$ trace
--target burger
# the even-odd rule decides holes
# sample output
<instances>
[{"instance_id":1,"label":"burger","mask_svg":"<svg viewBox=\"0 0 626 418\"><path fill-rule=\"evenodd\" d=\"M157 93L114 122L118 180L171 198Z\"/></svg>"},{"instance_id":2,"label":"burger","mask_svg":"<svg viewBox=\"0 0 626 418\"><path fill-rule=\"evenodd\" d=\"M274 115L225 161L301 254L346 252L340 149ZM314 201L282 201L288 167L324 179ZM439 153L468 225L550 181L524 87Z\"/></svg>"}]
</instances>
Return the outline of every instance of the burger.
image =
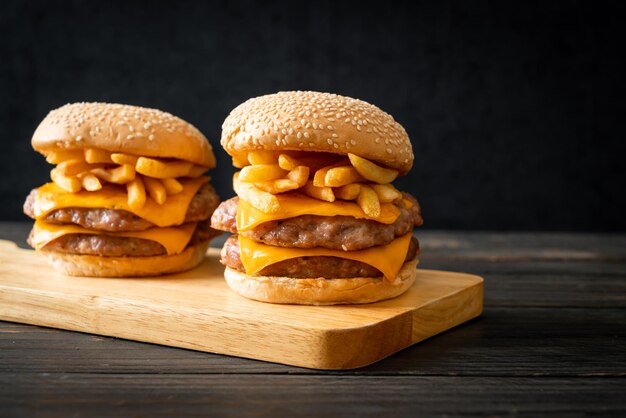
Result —
<instances>
[{"instance_id":1,"label":"burger","mask_svg":"<svg viewBox=\"0 0 626 418\"><path fill-rule=\"evenodd\" d=\"M219 203L219 198L204 173L215 166L215 159L209 142L194 126L168 113L153 109L119 104L95 103L75 103L66 105L50 112L36 129L32 139L33 148L45 156L48 162L56 166L50 171L52 181L32 191L24 203L24 212L36 221L28 239L29 244L46 257L54 268L67 275L110 277L150 276L187 270L199 264L204 258L209 242L218 232L210 227L210 216Z\"/></svg>"},{"instance_id":2,"label":"burger","mask_svg":"<svg viewBox=\"0 0 626 418\"><path fill-rule=\"evenodd\" d=\"M222 203L213 214L211 224L213 228L235 234L228 238L221 252L221 261L225 266L225 280L234 291L248 298L273 303L323 305L369 303L395 297L406 291L415 281L419 249L418 241L412 235L413 228L422 224L420 206L415 198L398 190L391 184L397 176L406 174L413 165L412 146L405 130L388 114L377 107L363 101L328 93L293 91L267 95L251 99L235 108L227 117L222 127L221 145L232 158L234 166L241 169L234 174L233 185L237 196Z\"/></svg>"}]
</instances>

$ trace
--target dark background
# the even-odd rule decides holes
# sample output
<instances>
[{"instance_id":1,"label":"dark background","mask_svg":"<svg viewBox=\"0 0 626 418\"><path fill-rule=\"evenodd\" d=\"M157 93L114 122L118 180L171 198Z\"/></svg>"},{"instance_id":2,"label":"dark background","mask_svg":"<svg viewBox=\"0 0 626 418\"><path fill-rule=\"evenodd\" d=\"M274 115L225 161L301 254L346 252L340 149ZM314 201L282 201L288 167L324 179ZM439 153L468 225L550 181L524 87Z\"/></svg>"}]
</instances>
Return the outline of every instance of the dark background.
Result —
<instances>
[{"instance_id":1,"label":"dark background","mask_svg":"<svg viewBox=\"0 0 626 418\"><path fill-rule=\"evenodd\" d=\"M623 32L625 12L618 2L393 2L295 1L291 2L61 1L1 1L0 6L0 168L0 220L25 219L20 207L29 190L47 181L50 166L29 147L33 130L50 109L75 101L109 101L155 107L172 112L197 126L213 142L220 167L212 173L221 196L231 196L230 177L233 171L219 144L221 123L232 108L249 97L290 89L327 91L364 99L391 113L406 128L412 140L416 158L413 172L396 184L421 199L427 228L514 230L569 230L626 231L625 170L621 146L625 135L623 104L625 77Z\"/></svg>"}]
</instances>

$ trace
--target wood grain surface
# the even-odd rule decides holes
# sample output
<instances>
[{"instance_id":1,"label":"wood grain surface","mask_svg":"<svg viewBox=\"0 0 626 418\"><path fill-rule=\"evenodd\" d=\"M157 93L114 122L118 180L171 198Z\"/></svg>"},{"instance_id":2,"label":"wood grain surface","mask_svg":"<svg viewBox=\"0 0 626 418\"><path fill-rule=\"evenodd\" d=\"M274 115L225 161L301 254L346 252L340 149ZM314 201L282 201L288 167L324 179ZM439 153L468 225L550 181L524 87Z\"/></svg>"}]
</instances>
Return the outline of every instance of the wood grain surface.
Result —
<instances>
[{"instance_id":1,"label":"wood grain surface","mask_svg":"<svg viewBox=\"0 0 626 418\"><path fill-rule=\"evenodd\" d=\"M251 416L260 417L289 416L472 416L626 416L626 355L626 236L605 234L462 233L426 231L417 234L423 249L422 264L424 268L463 271L485 277L485 309L482 316L369 366L349 371L321 371L111 338L0 321L0 416ZM29 223L0 223L0 237L24 243Z\"/></svg>"},{"instance_id":2,"label":"wood grain surface","mask_svg":"<svg viewBox=\"0 0 626 418\"><path fill-rule=\"evenodd\" d=\"M373 304L326 306L308 306L269 304L243 298L230 290L223 277L223 267L219 262L219 250L212 247L202 265L187 272L152 278L104 278L70 277L52 271L45 258L33 251L19 248L11 241L0 240L0 319L109 336L319 369L348 369L366 366L407 347L476 317L482 312L483 279L475 275L419 269L414 285L399 297Z\"/></svg>"}]
</instances>

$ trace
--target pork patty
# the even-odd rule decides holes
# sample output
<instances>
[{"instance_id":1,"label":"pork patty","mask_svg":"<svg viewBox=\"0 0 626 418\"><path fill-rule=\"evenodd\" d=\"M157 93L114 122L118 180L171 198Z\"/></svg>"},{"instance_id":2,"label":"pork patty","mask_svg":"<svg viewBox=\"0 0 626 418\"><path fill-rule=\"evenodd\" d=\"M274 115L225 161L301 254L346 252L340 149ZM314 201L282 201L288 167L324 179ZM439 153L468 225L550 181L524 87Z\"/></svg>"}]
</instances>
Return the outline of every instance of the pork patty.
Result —
<instances>
[{"instance_id":1,"label":"pork patty","mask_svg":"<svg viewBox=\"0 0 626 418\"><path fill-rule=\"evenodd\" d=\"M125 237L118 237L110 235L102 234L95 235L91 234L69 234L58 238L46 245L43 249L57 252L75 254L118 257L129 256L135 257L164 255L167 253L165 248L160 243L153 241L139 238ZM208 222L203 222L198 224L187 246L188 247L211 239L221 233L208 226ZM30 236L27 242L32 246Z\"/></svg>"},{"instance_id":2,"label":"pork patty","mask_svg":"<svg viewBox=\"0 0 626 418\"><path fill-rule=\"evenodd\" d=\"M266 267L257 274L261 276L269 276L303 278L316 278L320 277L329 278L379 277L383 274L374 267L364 263L338 257L318 256L300 257L279 262ZM228 238L221 252L221 263L230 268L240 271L245 272L240 256L239 244L236 234ZM416 238L412 237L406 256L405 261L413 260L419 252L419 244Z\"/></svg>"},{"instance_id":3,"label":"pork patty","mask_svg":"<svg viewBox=\"0 0 626 418\"><path fill-rule=\"evenodd\" d=\"M156 225L127 211L123 210L100 208L62 208L49 213L43 220L50 223L61 224L78 224L85 228L111 232L132 231L143 231ZM206 183L199 190L191 201L183 223L203 221L209 218L219 203L219 197L211 184ZM34 219L34 212L33 208L36 192L35 188L27 198L24 204L24 213Z\"/></svg>"},{"instance_id":4,"label":"pork patty","mask_svg":"<svg viewBox=\"0 0 626 418\"><path fill-rule=\"evenodd\" d=\"M387 244L397 237L404 235L423 223L418 202L411 196L405 193L405 197L413 202L413 206L408 209L401 204L396 205L400 211L398 219L392 224L387 225L375 221L344 216L334 216L330 217L310 215L304 215L293 218L267 222L240 234L255 241L262 242L272 246L306 248L320 247L352 251ZM213 228L237 234L236 221L236 214L238 202L237 196L221 203L214 213L211 219L211 224Z\"/></svg>"}]
</instances>

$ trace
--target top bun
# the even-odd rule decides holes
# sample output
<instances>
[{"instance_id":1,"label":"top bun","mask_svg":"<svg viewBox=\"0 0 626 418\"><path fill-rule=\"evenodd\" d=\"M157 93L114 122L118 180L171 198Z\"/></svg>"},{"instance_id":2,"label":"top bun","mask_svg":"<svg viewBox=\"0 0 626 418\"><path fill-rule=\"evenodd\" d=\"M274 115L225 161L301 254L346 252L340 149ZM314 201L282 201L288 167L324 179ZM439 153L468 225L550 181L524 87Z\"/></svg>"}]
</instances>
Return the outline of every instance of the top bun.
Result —
<instances>
[{"instance_id":1,"label":"top bun","mask_svg":"<svg viewBox=\"0 0 626 418\"><path fill-rule=\"evenodd\" d=\"M211 147L205 136L192 125L177 117L159 110L128 105L101 103L76 103L63 106L50 112L37 128L32 139L32 145L34 149L45 155L52 151L66 149L98 148L114 152L120 152L143 156L181 159L209 168L215 167L215 158Z\"/></svg>"},{"instance_id":2,"label":"top bun","mask_svg":"<svg viewBox=\"0 0 626 418\"><path fill-rule=\"evenodd\" d=\"M250 99L235 108L225 120L222 127L221 144L229 154L239 160L244 159L247 152L251 150L292 150L341 154L353 153L399 171L404 175L411 169L414 158L410 141L404 128L389 115L377 107L360 100L334 94L308 91L291 91L272 94Z\"/></svg>"}]
</instances>

